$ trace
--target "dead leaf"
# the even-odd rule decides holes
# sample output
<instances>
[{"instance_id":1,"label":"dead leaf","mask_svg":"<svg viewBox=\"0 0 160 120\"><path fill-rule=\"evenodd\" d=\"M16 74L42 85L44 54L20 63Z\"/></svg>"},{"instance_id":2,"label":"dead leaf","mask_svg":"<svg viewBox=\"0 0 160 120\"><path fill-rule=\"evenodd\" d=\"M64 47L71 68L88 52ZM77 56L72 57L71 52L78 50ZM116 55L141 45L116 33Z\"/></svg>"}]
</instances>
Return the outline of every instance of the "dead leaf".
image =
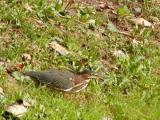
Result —
<instances>
[{"instance_id":1,"label":"dead leaf","mask_svg":"<svg viewBox=\"0 0 160 120\"><path fill-rule=\"evenodd\" d=\"M23 53L22 55L22 59L25 61L26 60L31 60L31 55L27 53Z\"/></svg>"},{"instance_id":2,"label":"dead leaf","mask_svg":"<svg viewBox=\"0 0 160 120\"><path fill-rule=\"evenodd\" d=\"M54 41L48 44L49 49L50 48L55 49L55 52L56 50L59 54L63 55L67 55L69 53L67 49L60 45L55 41Z\"/></svg>"},{"instance_id":3,"label":"dead leaf","mask_svg":"<svg viewBox=\"0 0 160 120\"><path fill-rule=\"evenodd\" d=\"M15 105L9 106L6 110L6 111L16 116L16 117L20 117L24 115L27 111L27 108L25 106L17 104L13 104Z\"/></svg>"},{"instance_id":4,"label":"dead leaf","mask_svg":"<svg viewBox=\"0 0 160 120\"><path fill-rule=\"evenodd\" d=\"M8 67L7 69L6 67L7 73L9 73L10 74L16 71L21 70L23 69L24 65L23 63L19 63Z\"/></svg>"},{"instance_id":5,"label":"dead leaf","mask_svg":"<svg viewBox=\"0 0 160 120\"><path fill-rule=\"evenodd\" d=\"M115 50L113 53L114 56L119 57L126 57L127 56L123 51L119 50Z\"/></svg>"},{"instance_id":6,"label":"dead leaf","mask_svg":"<svg viewBox=\"0 0 160 120\"><path fill-rule=\"evenodd\" d=\"M31 7L27 2L25 5L25 9L30 12L32 12L33 11Z\"/></svg>"},{"instance_id":7,"label":"dead leaf","mask_svg":"<svg viewBox=\"0 0 160 120\"><path fill-rule=\"evenodd\" d=\"M152 25L153 24L149 22L143 18L134 18L130 20L132 21L132 22L138 25L144 26L147 27L151 27Z\"/></svg>"},{"instance_id":8,"label":"dead leaf","mask_svg":"<svg viewBox=\"0 0 160 120\"><path fill-rule=\"evenodd\" d=\"M24 65L23 63L19 63L14 65L17 69L23 69Z\"/></svg>"},{"instance_id":9,"label":"dead leaf","mask_svg":"<svg viewBox=\"0 0 160 120\"><path fill-rule=\"evenodd\" d=\"M0 62L0 67L4 65L6 63L1 61Z\"/></svg>"},{"instance_id":10,"label":"dead leaf","mask_svg":"<svg viewBox=\"0 0 160 120\"><path fill-rule=\"evenodd\" d=\"M19 118L23 116L28 110L28 107L32 106L27 102L20 99L19 101L18 99L16 103L12 105L7 107L6 110L6 112L10 113L15 116Z\"/></svg>"}]
</instances>

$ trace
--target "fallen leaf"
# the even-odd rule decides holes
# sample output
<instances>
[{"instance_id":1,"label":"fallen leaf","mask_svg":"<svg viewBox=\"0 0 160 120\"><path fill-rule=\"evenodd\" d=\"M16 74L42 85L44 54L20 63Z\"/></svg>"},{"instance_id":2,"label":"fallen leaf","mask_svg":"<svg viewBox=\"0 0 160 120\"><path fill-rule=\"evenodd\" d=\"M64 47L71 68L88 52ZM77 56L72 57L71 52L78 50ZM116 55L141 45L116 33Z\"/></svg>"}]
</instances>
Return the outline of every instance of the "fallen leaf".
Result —
<instances>
[{"instance_id":1,"label":"fallen leaf","mask_svg":"<svg viewBox=\"0 0 160 120\"><path fill-rule=\"evenodd\" d=\"M131 20L131 21L138 25L144 26L147 27L151 27L152 25L153 24L149 22L143 18L134 18L132 19Z\"/></svg>"},{"instance_id":2,"label":"fallen leaf","mask_svg":"<svg viewBox=\"0 0 160 120\"><path fill-rule=\"evenodd\" d=\"M7 112L19 118L23 116L28 110L28 107L32 106L27 102L20 99L21 100L17 100L17 103L13 104L14 105L9 106L6 108L6 112Z\"/></svg>"},{"instance_id":3,"label":"fallen leaf","mask_svg":"<svg viewBox=\"0 0 160 120\"><path fill-rule=\"evenodd\" d=\"M113 52L113 55L117 57L126 57L127 56L124 52L120 50L117 50Z\"/></svg>"},{"instance_id":4,"label":"fallen leaf","mask_svg":"<svg viewBox=\"0 0 160 120\"><path fill-rule=\"evenodd\" d=\"M5 110L10 113L11 113L17 117L21 117L22 116L27 112L27 108L25 106L17 104L13 104L15 105L10 106Z\"/></svg>"},{"instance_id":5,"label":"fallen leaf","mask_svg":"<svg viewBox=\"0 0 160 120\"><path fill-rule=\"evenodd\" d=\"M27 2L25 5L25 9L30 12L32 12L33 11L31 7Z\"/></svg>"},{"instance_id":6,"label":"fallen leaf","mask_svg":"<svg viewBox=\"0 0 160 120\"><path fill-rule=\"evenodd\" d=\"M23 63L19 63L14 65L17 69L23 69L24 65Z\"/></svg>"},{"instance_id":7,"label":"fallen leaf","mask_svg":"<svg viewBox=\"0 0 160 120\"><path fill-rule=\"evenodd\" d=\"M31 60L31 55L27 53L23 53L22 55L22 59L25 61L26 60Z\"/></svg>"},{"instance_id":8,"label":"fallen leaf","mask_svg":"<svg viewBox=\"0 0 160 120\"><path fill-rule=\"evenodd\" d=\"M12 66L8 66L10 67L6 68L8 74L9 73L10 74L16 71L21 70L23 69L24 65L23 63L19 63Z\"/></svg>"},{"instance_id":9,"label":"fallen leaf","mask_svg":"<svg viewBox=\"0 0 160 120\"><path fill-rule=\"evenodd\" d=\"M63 55L67 55L69 53L67 49L60 45L55 41L54 41L48 44L49 49L50 48L55 49L55 52L56 50L59 54Z\"/></svg>"},{"instance_id":10,"label":"fallen leaf","mask_svg":"<svg viewBox=\"0 0 160 120\"><path fill-rule=\"evenodd\" d=\"M0 67L4 65L6 63L1 61L0 62Z\"/></svg>"}]
</instances>

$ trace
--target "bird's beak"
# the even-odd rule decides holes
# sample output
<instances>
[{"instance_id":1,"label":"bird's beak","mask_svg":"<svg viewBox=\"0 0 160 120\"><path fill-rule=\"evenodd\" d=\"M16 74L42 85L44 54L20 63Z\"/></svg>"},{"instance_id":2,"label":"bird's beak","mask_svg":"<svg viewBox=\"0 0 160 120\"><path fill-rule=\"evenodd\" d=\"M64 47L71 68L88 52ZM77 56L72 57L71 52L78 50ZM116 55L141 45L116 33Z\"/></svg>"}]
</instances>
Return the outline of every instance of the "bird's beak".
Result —
<instances>
[{"instance_id":1,"label":"bird's beak","mask_svg":"<svg viewBox=\"0 0 160 120\"><path fill-rule=\"evenodd\" d=\"M97 72L96 73L92 73L90 77L88 78L91 79L95 79L99 81L100 83L104 83L105 79L105 77L103 73Z\"/></svg>"},{"instance_id":2,"label":"bird's beak","mask_svg":"<svg viewBox=\"0 0 160 120\"><path fill-rule=\"evenodd\" d=\"M97 72L93 73L92 72L90 78L104 78L104 75L101 74L103 73Z\"/></svg>"}]
</instances>

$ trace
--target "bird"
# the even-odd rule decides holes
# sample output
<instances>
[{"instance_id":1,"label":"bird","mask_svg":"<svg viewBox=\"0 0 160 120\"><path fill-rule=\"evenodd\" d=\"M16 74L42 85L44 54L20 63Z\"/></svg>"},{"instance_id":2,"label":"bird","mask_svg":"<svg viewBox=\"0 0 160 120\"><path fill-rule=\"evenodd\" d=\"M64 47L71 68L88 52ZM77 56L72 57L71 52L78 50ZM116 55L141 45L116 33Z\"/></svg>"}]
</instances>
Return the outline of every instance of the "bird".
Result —
<instances>
[{"instance_id":1,"label":"bird","mask_svg":"<svg viewBox=\"0 0 160 120\"><path fill-rule=\"evenodd\" d=\"M71 92L73 93L78 92L86 88L90 80L90 75L91 77L92 72L88 70L84 70L84 71L78 73L68 70L52 69L48 69L50 70L38 71L31 71L23 72L23 75L28 76L32 79L36 80L39 83L44 84L52 88L67 92Z\"/></svg>"}]
</instances>

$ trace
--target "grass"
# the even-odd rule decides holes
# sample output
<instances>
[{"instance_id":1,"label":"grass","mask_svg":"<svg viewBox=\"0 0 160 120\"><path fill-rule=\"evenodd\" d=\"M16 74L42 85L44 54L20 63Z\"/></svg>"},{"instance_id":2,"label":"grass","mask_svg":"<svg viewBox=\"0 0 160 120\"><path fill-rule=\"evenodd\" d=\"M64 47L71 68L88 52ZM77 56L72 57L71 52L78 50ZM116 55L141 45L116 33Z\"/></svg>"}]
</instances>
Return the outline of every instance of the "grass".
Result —
<instances>
[{"instance_id":1,"label":"grass","mask_svg":"<svg viewBox=\"0 0 160 120\"><path fill-rule=\"evenodd\" d=\"M141 42L141 43L137 45L132 42L133 39L123 35L109 31L106 26L110 18L106 11L99 12L92 6L87 6L81 3L74 3L74 11L70 14L76 14L73 16L67 13L64 17L58 13L63 10L63 5L59 4L54 1L36 0L23 1L13 0L0 1L0 61L4 61L5 65L0 67L0 85L4 90L6 99L0 100L0 115L2 115L6 106L13 104L18 99L24 99L30 101L33 105L22 118L25 120L38 120L36 119L45 120L64 120L68 119L73 120L100 120L103 118L111 118L114 120L156 120L160 119L160 79L159 75L160 63L160 51L158 33L160 28L156 29L146 28L134 25L127 21L127 18L123 16L118 18L118 28L123 23L127 23L132 29L132 33L133 37ZM22 62L26 63L25 64L24 70L41 70L54 67L62 68L72 68L77 71L87 68L95 71L99 71L105 73L104 78L104 84L100 84L96 79L92 80L86 90L76 94L68 94L49 89L44 86L36 86L34 82L26 79L22 75L15 76L16 80L12 77L6 74L6 68L11 64L21 63ZM143 9L143 17L154 16L160 19L160 7L152 1L145 1L141 6ZM61 56L54 51L47 48L46 45L51 42L54 38L60 39L60 44L66 47L66 48L72 53L66 56ZM115 57L112 52L116 50L121 50L128 56L122 57ZM93 30L88 29L88 21L93 19L96 22ZM33 59L23 61L22 56L23 53L27 53L31 55ZM27 7L27 3L32 8L32 12ZM126 6L135 2L126 2Z\"/></svg>"}]
</instances>

